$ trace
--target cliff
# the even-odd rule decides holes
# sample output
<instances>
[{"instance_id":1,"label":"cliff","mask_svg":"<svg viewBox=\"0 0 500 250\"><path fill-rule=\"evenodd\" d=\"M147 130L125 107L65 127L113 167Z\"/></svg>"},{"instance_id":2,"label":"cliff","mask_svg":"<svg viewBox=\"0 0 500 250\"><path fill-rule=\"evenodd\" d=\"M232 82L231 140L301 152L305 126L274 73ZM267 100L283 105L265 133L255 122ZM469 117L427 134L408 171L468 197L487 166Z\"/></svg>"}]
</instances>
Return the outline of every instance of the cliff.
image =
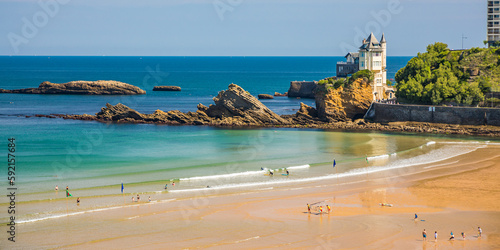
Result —
<instances>
[{"instance_id":1,"label":"cliff","mask_svg":"<svg viewBox=\"0 0 500 250\"><path fill-rule=\"evenodd\" d=\"M98 81L75 81L59 84L46 81L41 83L38 88L31 88L11 90L0 89L0 93L11 93L34 94L65 94L88 95L128 95L145 94L146 92L138 87L125 83L117 81L108 81L100 80Z\"/></svg>"},{"instance_id":2,"label":"cliff","mask_svg":"<svg viewBox=\"0 0 500 250\"><path fill-rule=\"evenodd\" d=\"M347 121L362 118L371 105L373 98L373 88L367 80L362 78L359 78L350 84L346 83L346 86L340 86L336 89L327 84L322 85L318 85L315 96L317 112L317 115L321 120L329 122L338 121Z\"/></svg>"}]
</instances>

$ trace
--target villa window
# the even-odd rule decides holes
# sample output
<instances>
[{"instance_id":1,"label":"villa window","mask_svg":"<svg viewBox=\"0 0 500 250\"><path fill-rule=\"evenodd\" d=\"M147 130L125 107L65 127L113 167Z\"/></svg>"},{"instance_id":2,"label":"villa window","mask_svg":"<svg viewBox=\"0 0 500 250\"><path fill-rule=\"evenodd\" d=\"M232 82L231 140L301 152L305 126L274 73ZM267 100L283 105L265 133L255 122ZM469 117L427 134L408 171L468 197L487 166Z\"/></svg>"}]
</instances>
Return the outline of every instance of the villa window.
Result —
<instances>
[{"instance_id":1,"label":"villa window","mask_svg":"<svg viewBox=\"0 0 500 250\"><path fill-rule=\"evenodd\" d=\"M381 66L381 62L379 61L374 61L374 66L376 67L380 67Z\"/></svg>"},{"instance_id":2,"label":"villa window","mask_svg":"<svg viewBox=\"0 0 500 250\"><path fill-rule=\"evenodd\" d=\"M377 84L378 83L382 83L382 79L376 79Z\"/></svg>"},{"instance_id":3,"label":"villa window","mask_svg":"<svg viewBox=\"0 0 500 250\"><path fill-rule=\"evenodd\" d=\"M364 62L361 62L361 67L364 67Z\"/></svg>"},{"instance_id":4,"label":"villa window","mask_svg":"<svg viewBox=\"0 0 500 250\"><path fill-rule=\"evenodd\" d=\"M375 56L379 57L377 56L380 56L380 54L381 53L377 52L376 51Z\"/></svg>"}]
</instances>

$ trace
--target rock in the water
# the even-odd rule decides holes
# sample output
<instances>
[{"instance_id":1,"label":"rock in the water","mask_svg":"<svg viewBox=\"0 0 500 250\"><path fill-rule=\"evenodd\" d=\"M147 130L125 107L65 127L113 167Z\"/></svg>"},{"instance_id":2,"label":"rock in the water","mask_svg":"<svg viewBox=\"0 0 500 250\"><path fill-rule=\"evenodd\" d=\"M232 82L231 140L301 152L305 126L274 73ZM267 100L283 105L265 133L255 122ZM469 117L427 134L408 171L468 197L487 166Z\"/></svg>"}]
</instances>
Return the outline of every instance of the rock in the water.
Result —
<instances>
[{"instance_id":1,"label":"rock in the water","mask_svg":"<svg viewBox=\"0 0 500 250\"><path fill-rule=\"evenodd\" d=\"M239 86L235 84L229 84L228 90L219 92L218 96L213 98L215 105L210 105L206 112L208 116L221 119L228 118L226 117L236 118L246 123L251 124L286 124L288 122L270 110L254 97Z\"/></svg>"},{"instance_id":2,"label":"rock in the water","mask_svg":"<svg viewBox=\"0 0 500 250\"><path fill-rule=\"evenodd\" d=\"M153 89L153 91L181 91L181 87L177 86L155 86Z\"/></svg>"},{"instance_id":3,"label":"rock in the water","mask_svg":"<svg viewBox=\"0 0 500 250\"><path fill-rule=\"evenodd\" d=\"M287 93L288 93L288 97L292 97L309 98L314 99L315 97L315 90L317 87L317 83L313 81L307 81L309 82L304 81L300 82L301 81L293 81L290 83L290 87Z\"/></svg>"},{"instance_id":4,"label":"rock in the water","mask_svg":"<svg viewBox=\"0 0 500 250\"><path fill-rule=\"evenodd\" d=\"M97 81L75 81L59 84L46 81L41 83L38 88L31 88L11 90L6 90L0 89L0 93L12 93L35 94L67 94L90 95L128 95L145 94L146 92L138 87L125 83L117 81L108 81L101 80Z\"/></svg>"},{"instance_id":5,"label":"rock in the water","mask_svg":"<svg viewBox=\"0 0 500 250\"><path fill-rule=\"evenodd\" d=\"M288 92L286 92L282 94L278 92L276 92L275 91L274 96L279 97L284 97L288 96Z\"/></svg>"},{"instance_id":6,"label":"rock in the water","mask_svg":"<svg viewBox=\"0 0 500 250\"><path fill-rule=\"evenodd\" d=\"M273 99L275 98L271 95L267 94L259 94L258 97L258 99Z\"/></svg>"},{"instance_id":7,"label":"rock in the water","mask_svg":"<svg viewBox=\"0 0 500 250\"><path fill-rule=\"evenodd\" d=\"M107 103L105 108L102 108L100 112L96 114L96 118L101 120L110 121L116 121L128 118L131 119L136 120L140 120L144 118L143 115L136 111L120 103L114 106L108 103Z\"/></svg>"}]
</instances>

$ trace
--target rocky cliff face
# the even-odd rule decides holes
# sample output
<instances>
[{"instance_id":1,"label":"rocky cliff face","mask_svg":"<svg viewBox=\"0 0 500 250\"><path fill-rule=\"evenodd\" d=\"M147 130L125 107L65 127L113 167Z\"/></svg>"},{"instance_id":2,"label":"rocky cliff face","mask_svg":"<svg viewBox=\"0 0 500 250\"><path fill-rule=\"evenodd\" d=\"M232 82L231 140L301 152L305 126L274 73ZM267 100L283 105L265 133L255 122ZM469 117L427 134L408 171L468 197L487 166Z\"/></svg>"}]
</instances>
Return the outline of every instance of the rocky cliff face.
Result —
<instances>
[{"instance_id":1,"label":"rocky cliff face","mask_svg":"<svg viewBox=\"0 0 500 250\"><path fill-rule=\"evenodd\" d=\"M97 81L73 81L61 84L53 83L47 81L40 84L38 88L31 88L11 90L0 89L0 93L12 93L35 94L66 94L89 95L128 95L145 94L146 92L138 87L125 83L117 81L108 81L101 80Z\"/></svg>"},{"instance_id":2,"label":"rocky cliff face","mask_svg":"<svg viewBox=\"0 0 500 250\"><path fill-rule=\"evenodd\" d=\"M373 99L373 87L366 81L360 78L356 80L351 84L345 87L341 87L334 89L326 85L318 85L315 96L317 112L318 116L321 120L329 122L338 121L345 121L362 118L368 109Z\"/></svg>"}]
</instances>

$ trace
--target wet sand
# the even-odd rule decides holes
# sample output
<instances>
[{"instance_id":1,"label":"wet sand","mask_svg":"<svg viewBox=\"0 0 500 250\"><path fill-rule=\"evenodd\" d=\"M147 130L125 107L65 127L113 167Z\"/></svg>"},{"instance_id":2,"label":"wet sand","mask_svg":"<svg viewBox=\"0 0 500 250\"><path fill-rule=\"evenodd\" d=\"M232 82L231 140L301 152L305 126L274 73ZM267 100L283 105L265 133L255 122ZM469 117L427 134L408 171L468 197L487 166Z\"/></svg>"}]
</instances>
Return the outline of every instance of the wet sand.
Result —
<instances>
[{"instance_id":1,"label":"wet sand","mask_svg":"<svg viewBox=\"0 0 500 250\"><path fill-rule=\"evenodd\" d=\"M9 249L24 248L124 249L131 248L193 249L201 248L224 249L257 249L264 248L295 249L500 249L500 243L500 146L491 145L470 153L425 166L417 173L400 170L362 176L352 180L348 183L337 184L331 180L313 183L304 183L291 187L269 188L232 194L210 193L195 198L166 200L151 203L143 202L114 209L28 223L18 224L16 243L6 242L5 237L1 239L0 243ZM322 205L330 204L334 210L330 213L307 212L306 204L323 201ZM424 228L428 232L427 242L422 241L421 233ZM477 226L483 228L483 238L477 238ZM448 241L451 230L455 235L455 241ZM392 203L392 207L379 206L379 203ZM438 231L438 241L434 242L434 231ZM413 220L414 213L419 214L419 220ZM462 239L460 232L465 232L466 240Z\"/></svg>"}]
</instances>

